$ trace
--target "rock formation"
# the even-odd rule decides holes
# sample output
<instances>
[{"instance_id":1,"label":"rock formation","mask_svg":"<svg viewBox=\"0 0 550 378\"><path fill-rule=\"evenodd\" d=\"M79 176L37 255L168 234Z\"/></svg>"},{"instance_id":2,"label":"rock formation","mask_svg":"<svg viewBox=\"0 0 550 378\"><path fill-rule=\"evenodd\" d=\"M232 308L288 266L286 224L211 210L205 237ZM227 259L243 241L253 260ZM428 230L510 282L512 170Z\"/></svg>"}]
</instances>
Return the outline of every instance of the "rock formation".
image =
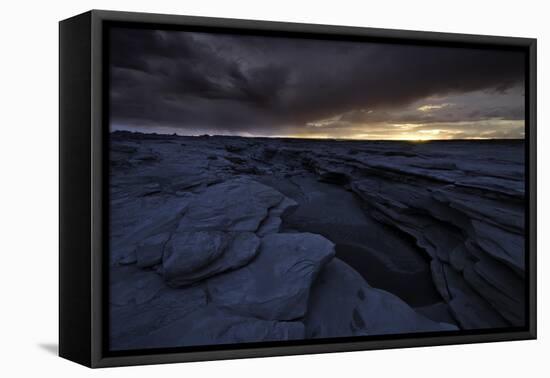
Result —
<instances>
[{"instance_id":1,"label":"rock formation","mask_svg":"<svg viewBox=\"0 0 550 378\"><path fill-rule=\"evenodd\" d=\"M224 137L197 138L118 132L111 134L109 294L111 331L110 344L113 350L318 338L377 335L520 326L525 322L525 286L523 141L464 141L431 143L326 141Z\"/></svg>"}]
</instances>

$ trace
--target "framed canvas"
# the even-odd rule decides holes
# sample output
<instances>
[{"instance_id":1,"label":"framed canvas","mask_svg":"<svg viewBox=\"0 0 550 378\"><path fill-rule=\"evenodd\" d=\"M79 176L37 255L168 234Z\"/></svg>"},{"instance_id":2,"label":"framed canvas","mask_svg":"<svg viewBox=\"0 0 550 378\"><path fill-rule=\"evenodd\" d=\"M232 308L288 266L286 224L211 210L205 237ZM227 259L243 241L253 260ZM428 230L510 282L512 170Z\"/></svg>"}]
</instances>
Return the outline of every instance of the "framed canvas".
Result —
<instances>
[{"instance_id":1,"label":"framed canvas","mask_svg":"<svg viewBox=\"0 0 550 378\"><path fill-rule=\"evenodd\" d=\"M94 10L60 22L60 356L91 367L98 367L528 339L536 338L536 166L536 40L532 39L132 13Z\"/></svg>"}]
</instances>

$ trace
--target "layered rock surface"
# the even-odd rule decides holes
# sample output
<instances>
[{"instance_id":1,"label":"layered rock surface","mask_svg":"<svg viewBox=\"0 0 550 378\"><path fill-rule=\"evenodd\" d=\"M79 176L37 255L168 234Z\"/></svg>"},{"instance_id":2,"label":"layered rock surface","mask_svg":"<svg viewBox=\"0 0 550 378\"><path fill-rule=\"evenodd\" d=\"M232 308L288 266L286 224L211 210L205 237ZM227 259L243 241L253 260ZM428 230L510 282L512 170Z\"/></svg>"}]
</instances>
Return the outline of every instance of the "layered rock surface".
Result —
<instances>
[{"instance_id":1,"label":"layered rock surface","mask_svg":"<svg viewBox=\"0 0 550 378\"><path fill-rule=\"evenodd\" d=\"M317 141L223 137L186 137L113 133L111 149L110 292L111 348L116 350L334 337L360 336L516 326L525 324L525 289L523 146L522 142L442 142L426 143Z\"/></svg>"}]
</instances>

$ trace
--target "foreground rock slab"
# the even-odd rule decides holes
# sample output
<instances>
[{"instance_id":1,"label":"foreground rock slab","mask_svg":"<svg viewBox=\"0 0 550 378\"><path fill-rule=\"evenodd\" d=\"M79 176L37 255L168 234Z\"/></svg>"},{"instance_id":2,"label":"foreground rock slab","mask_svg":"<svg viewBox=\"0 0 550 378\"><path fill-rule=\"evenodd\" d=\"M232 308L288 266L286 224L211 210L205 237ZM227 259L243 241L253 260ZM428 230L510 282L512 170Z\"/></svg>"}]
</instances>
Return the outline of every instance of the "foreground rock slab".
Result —
<instances>
[{"instance_id":1,"label":"foreground rock slab","mask_svg":"<svg viewBox=\"0 0 550 378\"><path fill-rule=\"evenodd\" d=\"M198 232L191 232L177 233L170 242L165 254L162 271L164 278L169 286L177 287L189 285L228 270L236 269L245 265L256 256L260 242L258 237L253 233L248 232L234 233L226 233L219 231L200 231Z\"/></svg>"},{"instance_id":2,"label":"foreground rock slab","mask_svg":"<svg viewBox=\"0 0 550 378\"><path fill-rule=\"evenodd\" d=\"M291 320L303 317L307 309L310 290L311 285L324 265L334 257L334 244L320 235L307 233L279 234L266 235L261 241L260 250L257 257L244 268L214 277L208 281L208 291L214 303L219 306L244 315L270 320Z\"/></svg>"},{"instance_id":3,"label":"foreground rock slab","mask_svg":"<svg viewBox=\"0 0 550 378\"><path fill-rule=\"evenodd\" d=\"M239 178L227 181L223 183L211 186L193 200L189 205L178 227L178 232L183 231L215 230L239 232L253 232L257 230L261 223L267 216L270 208L279 204L285 197L276 190L249 179Z\"/></svg>"}]
</instances>

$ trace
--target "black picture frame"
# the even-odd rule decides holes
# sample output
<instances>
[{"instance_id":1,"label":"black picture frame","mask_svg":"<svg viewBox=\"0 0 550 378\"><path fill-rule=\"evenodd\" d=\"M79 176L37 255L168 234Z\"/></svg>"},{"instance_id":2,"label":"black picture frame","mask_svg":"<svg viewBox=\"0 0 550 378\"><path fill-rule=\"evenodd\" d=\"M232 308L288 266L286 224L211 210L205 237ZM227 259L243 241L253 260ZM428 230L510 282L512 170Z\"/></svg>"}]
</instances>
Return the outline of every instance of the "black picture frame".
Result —
<instances>
[{"instance_id":1,"label":"black picture frame","mask_svg":"<svg viewBox=\"0 0 550 378\"><path fill-rule=\"evenodd\" d=\"M59 284L59 356L90 367L100 367L256 357L457 344L532 339L536 338L536 109L536 39L334 26L153 14L93 10L60 22L59 27L59 87L60 167ZM109 353L106 348L106 270L102 267L105 259L108 225L107 178L108 166L107 145L108 129L105 63L105 31L110 23L140 25L147 27L178 28L225 31L237 30L241 33L280 35L320 36L327 38L425 44L443 46L495 47L525 51L527 75L525 92L526 106L526 202L527 314L527 327L440 334L419 334L331 340L269 343L170 349L150 352Z\"/></svg>"}]
</instances>

